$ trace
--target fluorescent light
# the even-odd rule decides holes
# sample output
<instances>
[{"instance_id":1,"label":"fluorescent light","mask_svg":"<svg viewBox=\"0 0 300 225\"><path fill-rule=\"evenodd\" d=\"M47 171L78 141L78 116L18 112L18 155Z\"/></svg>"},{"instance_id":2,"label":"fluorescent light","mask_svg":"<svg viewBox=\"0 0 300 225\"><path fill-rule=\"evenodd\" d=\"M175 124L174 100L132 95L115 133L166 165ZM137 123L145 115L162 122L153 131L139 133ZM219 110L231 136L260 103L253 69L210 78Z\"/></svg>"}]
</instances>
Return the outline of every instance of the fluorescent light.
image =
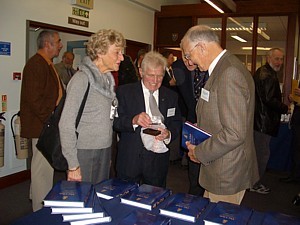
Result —
<instances>
[{"instance_id":1,"label":"fluorescent light","mask_svg":"<svg viewBox=\"0 0 300 225\"><path fill-rule=\"evenodd\" d=\"M240 37L236 34L231 34L231 37L237 40L237 41L244 42L242 43L248 42L246 40Z\"/></svg>"},{"instance_id":2,"label":"fluorescent light","mask_svg":"<svg viewBox=\"0 0 300 225\"><path fill-rule=\"evenodd\" d=\"M272 48L266 47L258 47L255 49L263 51L267 51L271 49ZM242 47L242 50L252 50L252 47Z\"/></svg>"},{"instance_id":3,"label":"fluorescent light","mask_svg":"<svg viewBox=\"0 0 300 225\"><path fill-rule=\"evenodd\" d=\"M215 9L219 12L222 13L223 13L225 12L221 9L210 0L203 0L206 2Z\"/></svg>"}]
</instances>

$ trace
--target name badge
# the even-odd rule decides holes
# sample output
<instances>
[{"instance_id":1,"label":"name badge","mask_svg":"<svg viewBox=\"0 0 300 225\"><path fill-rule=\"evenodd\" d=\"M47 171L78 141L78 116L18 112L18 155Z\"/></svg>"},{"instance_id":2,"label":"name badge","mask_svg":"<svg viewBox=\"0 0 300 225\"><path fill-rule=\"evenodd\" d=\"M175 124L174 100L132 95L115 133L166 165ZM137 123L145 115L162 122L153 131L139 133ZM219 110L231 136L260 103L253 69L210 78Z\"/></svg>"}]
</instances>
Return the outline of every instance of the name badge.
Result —
<instances>
[{"instance_id":1,"label":"name badge","mask_svg":"<svg viewBox=\"0 0 300 225\"><path fill-rule=\"evenodd\" d=\"M111 108L110 111L110 119L112 120L115 118L113 117L118 117L117 110L117 104L118 104L116 99L115 98L112 102Z\"/></svg>"},{"instance_id":2,"label":"name badge","mask_svg":"<svg viewBox=\"0 0 300 225\"><path fill-rule=\"evenodd\" d=\"M170 117L175 115L175 108L171 108L169 109L168 109L167 113L167 117Z\"/></svg>"},{"instance_id":3,"label":"name badge","mask_svg":"<svg viewBox=\"0 0 300 225\"><path fill-rule=\"evenodd\" d=\"M210 92L209 91L204 89L203 87L201 90L201 99L206 100L204 101L209 102L209 96Z\"/></svg>"}]
</instances>

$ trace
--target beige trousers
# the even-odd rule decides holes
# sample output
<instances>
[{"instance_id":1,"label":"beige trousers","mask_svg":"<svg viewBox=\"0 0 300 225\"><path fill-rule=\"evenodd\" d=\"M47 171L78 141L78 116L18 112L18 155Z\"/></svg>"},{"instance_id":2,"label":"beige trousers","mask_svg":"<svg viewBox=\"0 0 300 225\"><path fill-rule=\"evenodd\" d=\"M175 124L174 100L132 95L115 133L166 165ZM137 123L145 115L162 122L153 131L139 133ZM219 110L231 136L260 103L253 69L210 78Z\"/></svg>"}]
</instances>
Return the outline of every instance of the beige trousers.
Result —
<instances>
[{"instance_id":1,"label":"beige trousers","mask_svg":"<svg viewBox=\"0 0 300 225\"><path fill-rule=\"evenodd\" d=\"M209 198L211 202L215 202L222 201L236 204L240 205L244 196L245 192L245 190L244 190L232 195L217 195L207 191L204 192L204 197Z\"/></svg>"},{"instance_id":2,"label":"beige trousers","mask_svg":"<svg viewBox=\"0 0 300 225\"><path fill-rule=\"evenodd\" d=\"M31 165L31 181L30 194L32 201L32 207L34 212L42 208L43 204L42 203L45 197L52 188L53 184L53 180L54 170L42 154L36 147L36 144L38 140L37 138L33 138L32 141L32 151L33 153Z\"/></svg>"}]
</instances>

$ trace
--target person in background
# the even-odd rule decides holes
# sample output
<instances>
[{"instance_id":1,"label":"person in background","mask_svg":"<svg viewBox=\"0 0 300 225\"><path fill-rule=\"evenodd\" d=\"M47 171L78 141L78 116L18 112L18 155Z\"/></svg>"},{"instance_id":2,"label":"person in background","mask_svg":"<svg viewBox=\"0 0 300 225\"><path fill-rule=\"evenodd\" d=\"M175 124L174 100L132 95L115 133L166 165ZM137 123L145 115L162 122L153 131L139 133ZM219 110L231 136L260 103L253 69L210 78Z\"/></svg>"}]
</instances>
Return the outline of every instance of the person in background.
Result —
<instances>
[{"instance_id":1,"label":"person in background","mask_svg":"<svg viewBox=\"0 0 300 225\"><path fill-rule=\"evenodd\" d=\"M141 80L141 76L139 70L139 69L141 66L142 61L144 57L147 52L145 49L140 49L137 54L137 56L134 62L134 64L138 74L138 80Z\"/></svg>"},{"instance_id":2,"label":"person in background","mask_svg":"<svg viewBox=\"0 0 300 225\"><path fill-rule=\"evenodd\" d=\"M205 77L207 74L207 72L201 72L197 67L197 65L193 64L190 65L188 61L184 57L175 61L172 66L173 68L175 78L177 82L176 83L179 94L183 100L185 108L179 106L181 110L184 121L188 121L194 124L197 122L196 115L196 105L199 98L201 92L201 88L205 86ZM194 162L190 160L187 161L187 155L185 154L182 159L182 164L188 164L188 173L190 185L189 186L189 193L194 195L203 196L205 190L200 186L198 181L200 169L200 164Z\"/></svg>"},{"instance_id":3,"label":"person in background","mask_svg":"<svg viewBox=\"0 0 300 225\"><path fill-rule=\"evenodd\" d=\"M64 91L63 86L52 62L53 58L58 56L63 46L59 35L56 31L44 30L39 33L37 40L37 44L38 50L36 54L29 59L24 68L23 73L23 77L21 89L20 111L21 125L21 137L28 138L32 140L32 152L33 154L31 164L31 186L30 193L32 201L32 205L33 211L37 211L43 207L42 202L44 198L53 186L53 178L54 170L43 155L36 147L37 142L46 121L60 101Z\"/></svg>"},{"instance_id":4,"label":"person in background","mask_svg":"<svg viewBox=\"0 0 300 225\"><path fill-rule=\"evenodd\" d=\"M300 103L295 101L294 103L294 107L290 123L292 135L291 148L291 169L288 176L286 177L280 178L280 181L286 183L296 183L294 184L300 183ZM300 97L300 90L299 86L294 90L294 94L298 97ZM294 101L294 100L291 94L288 99L292 102ZM298 203L296 204L300 205L300 192L298 195Z\"/></svg>"},{"instance_id":5,"label":"person in background","mask_svg":"<svg viewBox=\"0 0 300 225\"><path fill-rule=\"evenodd\" d=\"M119 102L118 111L118 116L114 121L114 130L119 133L120 139L118 143L117 166L117 177L151 185L165 187L168 170L170 152L167 146L170 142L178 136L181 126L181 115L178 105L177 94L165 87L161 86L162 81L165 73L166 61L162 55L156 52L148 52L143 59L140 70L142 81L120 86L117 90L117 97ZM153 128L155 132L159 131L155 137L147 133L145 128Z\"/></svg>"},{"instance_id":6,"label":"person in background","mask_svg":"<svg viewBox=\"0 0 300 225\"><path fill-rule=\"evenodd\" d=\"M220 46L219 39L215 32L207 26L202 25L198 25L189 29L182 39L181 44L184 56L188 61L190 65L197 64L199 69L202 71L208 70L209 77L205 85L201 91L201 95L198 101L196 110L197 114L197 126L212 134L210 138L196 146L188 142L186 143L189 151L188 156L195 162L201 163L201 167L199 179L199 183L205 190L204 197L208 197L213 202L223 201L238 204L240 204L247 189L251 187L259 179L256 156L253 138L253 128L255 96L255 90L253 78L249 72L238 58Z\"/></svg>"},{"instance_id":7,"label":"person in background","mask_svg":"<svg viewBox=\"0 0 300 225\"><path fill-rule=\"evenodd\" d=\"M71 52L64 52L63 56L62 57L62 61L59 63L55 64L56 71L57 71L61 79L65 85L66 86L71 78L76 72L77 71L73 68L74 54Z\"/></svg>"},{"instance_id":8,"label":"person in background","mask_svg":"<svg viewBox=\"0 0 300 225\"><path fill-rule=\"evenodd\" d=\"M254 139L258 164L260 180L251 188L248 190L262 194L267 194L271 191L269 187L267 187L261 183L261 180L266 170L266 169L270 154L270 149L269 144L272 136L277 136L278 130L279 130L281 114L284 114L288 112L288 106L282 103L282 97L277 72L281 69L283 62L283 51L278 48L273 48L268 51L266 60L267 60L266 64L259 68L258 68L253 77L255 84L255 99L254 134Z\"/></svg>"},{"instance_id":9,"label":"person in background","mask_svg":"<svg viewBox=\"0 0 300 225\"><path fill-rule=\"evenodd\" d=\"M117 101L114 89L115 83L111 71L118 71L121 62L124 58L122 53L125 46L125 40L122 34L114 30L108 29L102 29L91 36L87 44L87 55L83 60L79 70L73 77L69 83L67 89L67 95L64 107L59 124L60 135L63 154L67 160L69 169L67 175L69 181L88 181L94 184L109 178L111 156L112 134L112 127L114 116L114 112L117 106ZM87 89L89 83L90 87L82 116L77 129L75 127L76 118L84 95Z\"/></svg>"},{"instance_id":10,"label":"person in background","mask_svg":"<svg viewBox=\"0 0 300 225\"><path fill-rule=\"evenodd\" d=\"M130 56L128 55L123 54L124 60L121 62L120 67L118 73L118 79L119 85L122 85L135 82L138 81L138 77L137 72Z\"/></svg>"},{"instance_id":11,"label":"person in background","mask_svg":"<svg viewBox=\"0 0 300 225\"><path fill-rule=\"evenodd\" d=\"M165 75L162 84L163 85L177 92L176 83L176 82L172 68L172 65L174 61L174 56L172 52L168 51L164 51L162 54L167 60L167 65Z\"/></svg>"}]
</instances>

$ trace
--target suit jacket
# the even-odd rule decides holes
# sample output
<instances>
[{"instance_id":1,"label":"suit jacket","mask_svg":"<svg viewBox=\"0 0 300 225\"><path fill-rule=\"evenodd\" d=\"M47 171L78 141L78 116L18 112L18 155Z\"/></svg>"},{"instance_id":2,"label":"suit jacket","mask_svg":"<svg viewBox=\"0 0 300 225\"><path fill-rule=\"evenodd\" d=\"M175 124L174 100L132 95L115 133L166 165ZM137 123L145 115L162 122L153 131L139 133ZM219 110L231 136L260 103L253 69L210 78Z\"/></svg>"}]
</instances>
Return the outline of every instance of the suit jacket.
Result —
<instances>
[{"instance_id":1,"label":"suit jacket","mask_svg":"<svg viewBox=\"0 0 300 225\"><path fill-rule=\"evenodd\" d=\"M73 75L77 72L76 70L72 68L70 69L72 73L72 75L71 77L69 73L68 75L68 72L63 62L62 62L55 64L55 66L56 70L64 84L67 85Z\"/></svg>"},{"instance_id":2,"label":"suit jacket","mask_svg":"<svg viewBox=\"0 0 300 225\"><path fill-rule=\"evenodd\" d=\"M200 97L197 106L197 125L213 135L208 139L196 147L196 155L202 164L199 177L200 185L210 192L221 195L228 195L233 194L251 187L259 178L258 174L257 161L253 139L254 106L255 102L255 89L253 79L251 75L241 62L233 55L227 51L220 59L216 65L204 87L205 90L209 91L209 100L207 101Z\"/></svg>"},{"instance_id":3,"label":"suit jacket","mask_svg":"<svg viewBox=\"0 0 300 225\"><path fill-rule=\"evenodd\" d=\"M187 119L185 120L189 121L193 123L196 123L196 103L197 103L194 96L194 89L193 85L192 72L187 69L182 59L177 59L172 65L173 71L176 81L178 92L180 96L183 100L184 104L183 106L179 105L182 115Z\"/></svg>"},{"instance_id":4,"label":"suit jacket","mask_svg":"<svg viewBox=\"0 0 300 225\"><path fill-rule=\"evenodd\" d=\"M139 154L143 151L147 151L144 147L140 136L141 128L140 126L134 130L132 123L133 116L146 111L144 98L141 81L120 86L117 90L117 98L119 103L118 108L118 117L114 121L114 129L120 133L120 139L118 143L118 147L117 170L131 175L130 165L138 160L139 160ZM159 109L164 117L164 123L171 134L171 141L177 137L181 128L181 114L178 105L178 101L177 94L162 85L159 90ZM174 108L175 108L175 116L168 116L168 110Z\"/></svg>"},{"instance_id":5,"label":"suit jacket","mask_svg":"<svg viewBox=\"0 0 300 225\"><path fill-rule=\"evenodd\" d=\"M21 91L20 109L21 129L21 136L28 138L38 138L45 122L55 108L58 96L58 92L59 84L54 69L46 61L40 54L36 54L32 57L31 57L25 66L23 72L23 77Z\"/></svg>"}]
</instances>

